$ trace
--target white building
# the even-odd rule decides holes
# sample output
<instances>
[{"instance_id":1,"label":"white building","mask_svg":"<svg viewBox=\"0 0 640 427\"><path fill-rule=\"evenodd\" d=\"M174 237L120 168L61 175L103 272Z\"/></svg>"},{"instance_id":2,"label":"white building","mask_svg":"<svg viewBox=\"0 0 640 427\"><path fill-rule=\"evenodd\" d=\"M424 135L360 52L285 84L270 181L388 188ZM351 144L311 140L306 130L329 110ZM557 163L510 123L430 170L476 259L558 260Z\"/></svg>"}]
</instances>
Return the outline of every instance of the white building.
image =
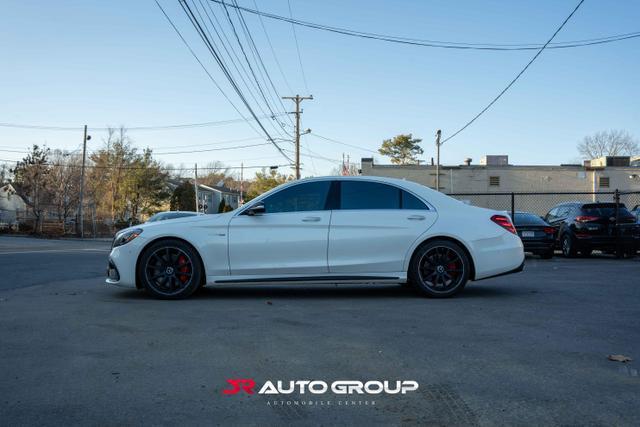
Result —
<instances>
[{"instance_id":1,"label":"white building","mask_svg":"<svg viewBox=\"0 0 640 427\"><path fill-rule=\"evenodd\" d=\"M16 215L18 211L24 212L27 208L27 206L23 199L17 194L14 188L10 183L0 187L0 228L16 223Z\"/></svg>"}]
</instances>

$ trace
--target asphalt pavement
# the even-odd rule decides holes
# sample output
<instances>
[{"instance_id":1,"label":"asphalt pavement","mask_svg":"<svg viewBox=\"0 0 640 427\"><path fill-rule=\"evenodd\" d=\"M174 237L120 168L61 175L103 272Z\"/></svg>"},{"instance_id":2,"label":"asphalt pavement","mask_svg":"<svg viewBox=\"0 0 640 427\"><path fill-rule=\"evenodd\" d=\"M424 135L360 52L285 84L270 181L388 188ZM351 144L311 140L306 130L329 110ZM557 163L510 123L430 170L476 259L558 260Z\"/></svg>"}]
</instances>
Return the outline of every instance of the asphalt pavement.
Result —
<instances>
[{"instance_id":1,"label":"asphalt pavement","mask_svg":"<svg viewBox=\"0 0 640 427\"><path fill-rule=\"evenodd\" d=\"M63 241L0 237L0 425L17 425L509 425L640 425L640 365L640 259L620 260L605 257L543 260L528 257L524 273L469 284L461 296L445 300L426 299L402 287L388 285L258 286L206 288L189 301L157 301L138 291L105 286L103 279L109 242ZM419 389L405 394L347 396L324 394L261 395L256 392L267 380L320 380L329 383L338 380L417 380ZM228 379L253 379L258 385L253 393L223 394ZM626 363L608 361L608 354L622 354L637 360Z\"/></svg>"}]
</instances>

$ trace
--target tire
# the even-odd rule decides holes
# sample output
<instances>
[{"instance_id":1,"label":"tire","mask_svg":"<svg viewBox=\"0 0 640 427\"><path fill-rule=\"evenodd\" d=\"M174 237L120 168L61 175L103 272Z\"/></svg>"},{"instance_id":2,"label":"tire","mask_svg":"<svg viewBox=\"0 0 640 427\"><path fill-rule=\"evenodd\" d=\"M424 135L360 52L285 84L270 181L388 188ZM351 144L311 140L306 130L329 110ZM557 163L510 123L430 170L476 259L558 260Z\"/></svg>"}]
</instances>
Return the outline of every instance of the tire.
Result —
<instances>
[{"instance_id":1,"label":"tire","mask_svg":"<svg viewBox=\"0 0 640 427\"><path fill-rule=\"evenodd\" d=\"M541 253L540 252L540 257L543 259L549 259L553 258L554 254L554 250L552 249L549 250Z\"/></svg>"},{"instance_id":2,"label":"tire","mask_svg":"<svg viewBox=\"0 0 640 427\"><path fill-rule=\"evenodd\" d=\"M141 256L138 266L137 276L143 288L152 296L159 299L182 299L190 296L201 286L203 275L203 270L198 253L189 245L182 241L173 239L168 239L156 242L146 249Z\"/></svg>"},{"instance_id":3,"label":"tire","mask_svg":"<svg viewBox=\"0 0 640 427\"><path fill-rule=\"evenodd\" d=\"M419 248L412 258L409 268L408 274L410 282L419 292L428 297L439 298L451 297L463 290L470 276L471 268L471 262L465 250L458 244L445 240L434 240Z\"/></svg>"},{"instance_id":4,"label":"tire","mask_svg":"<svg viewBox=\"0 0 640 427\"><path fill-rule=\"evenodd\" d=\"M575 257L577 253L574 240L569 233L567 233L562 236L561 243L562 252L564 257L568 258Z\"/></svg>"}]
</instances>

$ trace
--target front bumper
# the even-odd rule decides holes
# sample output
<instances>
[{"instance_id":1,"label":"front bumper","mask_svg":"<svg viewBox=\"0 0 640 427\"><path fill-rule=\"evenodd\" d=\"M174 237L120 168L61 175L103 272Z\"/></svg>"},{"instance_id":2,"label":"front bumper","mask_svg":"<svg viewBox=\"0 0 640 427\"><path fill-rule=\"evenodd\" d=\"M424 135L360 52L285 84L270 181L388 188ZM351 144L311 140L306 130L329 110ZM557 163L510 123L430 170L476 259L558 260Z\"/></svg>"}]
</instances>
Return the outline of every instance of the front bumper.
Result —
<instances>
[{"instance_id":1,"label":"front bumper","mask_svg":"<svg viewBox=\"0 0 640 427\"><path fill-rule=\"evenodd\" d=\"M136 264L139 252L145 243L143 237L137 237L134 241L118 247L112 248L108 261L106 284L130 288L136 288Z\"/></svg>"}]
</instances>

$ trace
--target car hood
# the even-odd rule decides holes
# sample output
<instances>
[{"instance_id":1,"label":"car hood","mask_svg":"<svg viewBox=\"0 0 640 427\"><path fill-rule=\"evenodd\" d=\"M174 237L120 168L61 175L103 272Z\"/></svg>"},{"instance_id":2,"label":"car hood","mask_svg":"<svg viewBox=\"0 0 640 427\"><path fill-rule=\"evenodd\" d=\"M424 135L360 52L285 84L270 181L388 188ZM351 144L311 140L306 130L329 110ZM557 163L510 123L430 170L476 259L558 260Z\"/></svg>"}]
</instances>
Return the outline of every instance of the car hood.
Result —
<instances>
[{"instance_id":1,"label":"car hood","mask_svg":"<svg viewBox=\"0 0 640 427\"><path fill-rule=\"evenodd\" d=\"M134 229L139 229L151 231L155 233L161 233L166 229L173 229L177 226L193 224L196 225L204 223L215 224L229 220L233 216L234 212L226 212L228 213L214 214L207 214L170 219L148 223L144 223L123 229L116 233L116 235L123 232Z\"/></svg>"}]
</instances>

